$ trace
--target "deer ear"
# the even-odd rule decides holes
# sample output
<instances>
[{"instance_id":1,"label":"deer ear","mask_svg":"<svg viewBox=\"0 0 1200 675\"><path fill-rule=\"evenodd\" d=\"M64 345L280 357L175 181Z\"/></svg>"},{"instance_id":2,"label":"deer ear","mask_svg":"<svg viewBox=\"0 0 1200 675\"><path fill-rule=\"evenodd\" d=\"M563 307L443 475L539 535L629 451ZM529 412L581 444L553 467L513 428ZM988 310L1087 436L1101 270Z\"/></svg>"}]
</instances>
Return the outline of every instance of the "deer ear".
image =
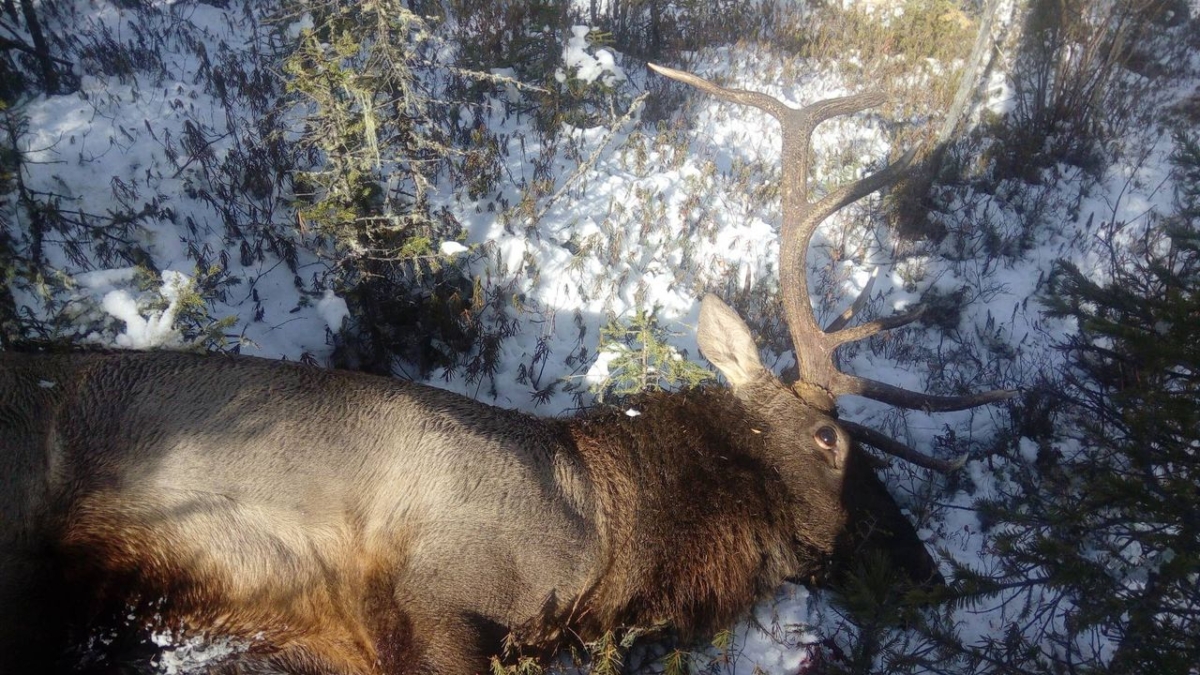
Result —
<instances>
[{"instance_id":1,"label":"deer ear","mask_svg":"<svg viewBox=\"0 0 1200 675\"><path fill-rule=\"evenodd\" d=\"M748 384L760 378L765 370L759 358L757 347L749 329L735 311L714 295L709 294L702 298L697 337L698 345L702 354L719 369L734 389Z\"/></svg>"}]
</instances>

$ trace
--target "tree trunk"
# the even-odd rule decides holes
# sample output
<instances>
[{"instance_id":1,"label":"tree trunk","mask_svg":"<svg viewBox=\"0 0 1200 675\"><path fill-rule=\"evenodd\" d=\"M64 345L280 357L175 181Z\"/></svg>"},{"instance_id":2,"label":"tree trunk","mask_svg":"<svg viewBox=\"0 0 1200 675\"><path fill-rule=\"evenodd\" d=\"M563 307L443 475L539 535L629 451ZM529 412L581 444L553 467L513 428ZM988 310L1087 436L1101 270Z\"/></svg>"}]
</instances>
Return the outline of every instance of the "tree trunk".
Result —
<instances>
[{"instance_id":1,"label":"tree trunk","mask_svg":"<svg viewBox=\"0 0 1200 675\"><path fill-rule=\"evenodd\" d=\"M32 0L21 0L21 8L34 48L34 53L40 65L44 88L47 93L59 93L59 79L49 47L41 28ZM11 0L7 2L11 6Z\"/></svg>"}]
</instances>

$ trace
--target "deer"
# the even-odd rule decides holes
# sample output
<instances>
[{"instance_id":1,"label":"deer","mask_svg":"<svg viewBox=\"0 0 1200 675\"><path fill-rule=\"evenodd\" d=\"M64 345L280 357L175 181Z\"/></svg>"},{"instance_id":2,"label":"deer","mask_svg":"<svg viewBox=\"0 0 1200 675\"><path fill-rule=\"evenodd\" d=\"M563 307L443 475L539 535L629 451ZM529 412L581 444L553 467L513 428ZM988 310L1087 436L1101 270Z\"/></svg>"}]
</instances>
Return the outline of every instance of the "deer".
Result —
<instances>
[{"instance_id":1,"label":"deer","mask_svg":"<svg viewBox=\"0 0 1200 675\"><path fill-rule=\"evenodd\" d=\"M912 322L917 312L826 331L818 327L807 292L803 257L816 226L837 209L893 181L912 156L810 202L806 185L809 137L819 122L881 103L873 93L823 101L797 110L765 94L726 89L687 73L652 64L653 70L723 99L759 108L779 120L784 132L780 286L801 377L787 385L763 365L753 334L736 312L713 294L701 299L697 331L699 350L723 376L726 385L647 394L629 403L638 415L600 407L573 417L550 418L499 408L420 383L253 357L172 352L0 352L0 672L157 673L164 641L217 640L229 646L195 670L215 674L451 675L484 672L506 643L542 655L621 627L668 624L684 636L729 625L787 579L819 584L838 555L861 551L863 529L919 583L939 579L937 566L872 469L857 427L836 418L835 397L850 392L909 407L952 410L1004 400L1007 390L949 398L911 392L839 371L833 358L836 346Z\"/></svg>"}]
</instances>

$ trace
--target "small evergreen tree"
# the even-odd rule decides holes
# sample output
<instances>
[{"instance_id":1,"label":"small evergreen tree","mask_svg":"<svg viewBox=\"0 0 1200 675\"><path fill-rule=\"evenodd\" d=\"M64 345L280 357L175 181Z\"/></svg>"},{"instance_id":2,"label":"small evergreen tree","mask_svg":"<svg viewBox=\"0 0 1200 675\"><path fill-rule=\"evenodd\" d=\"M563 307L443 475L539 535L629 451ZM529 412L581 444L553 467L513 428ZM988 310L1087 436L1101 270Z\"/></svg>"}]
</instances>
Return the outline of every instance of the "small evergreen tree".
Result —
<instances>
[{"instance_id":1,"label":"small evergreen tree","mask_svg":"<svg viewBox=\"0 0 1200 675\"><path fill-rule=\"evenodd\" d=\"M1044 299L1051 315L1074 319L1079 330L1061 345L1067 364L1059 382L1053 433L1037 440L1036 457L1013 458L1012 480L1019 490L982 504L983 517L992 524L999 568L990 572L958 569L959 589L968 601L1002 597L1013 609L1010 628L970 650L969 664L981 671L1028 672L1195 673L1200 660L1200 500L1200 262L1200 193L1194 188L1200 171L1200 145L1195 137L1179 137L1174 160L1177 169L1176 214L1147 225L1139 240L1114 243L1106 280L1096 281L1072 263L1059 262Z\"/></svg>"},{"instance_id":2,"label":"small evergreen tree","mask_svg":"<svg viewBox=\"0 0 1200 675\"><path fill-rule=\"evenodd\" d=\"M440 253L440 244L458 239L462 227L446 212L435 212L428 195L460 153L453 145L450 121L433 75L435 52L444 46L424 19L396 0L363 4L341 0L297 0L291 10L312 16L312 26L302 30L283 66L294 107L304 117L305 131L298 144L308 152L309 166L293 175L294 204L301 227L318 231L329 245L324 253L336 270L335 285L347 299L357 326L339 354L341 365L390 374L396 358L415 365L423 376L438 368L453 368L474 343L471 327L460 318L470 311L473 284L459 265Z\"/></svg>"},{"instance_id":3,"label":"small evergreen tree","mask_svg":"<svg viewBox=\"0 0 1200 675\"><path fill-rule=\"evenodd\" d=\"M652 312L642 309L626 322L614 317L600 331L599 353L606 356L608 377L594 388L599 400L617 399L650 390L695 386L713 377L710 372L696 363L686 358L670 345L672 334L661 326Z\"/></svg>"}]
</instances>

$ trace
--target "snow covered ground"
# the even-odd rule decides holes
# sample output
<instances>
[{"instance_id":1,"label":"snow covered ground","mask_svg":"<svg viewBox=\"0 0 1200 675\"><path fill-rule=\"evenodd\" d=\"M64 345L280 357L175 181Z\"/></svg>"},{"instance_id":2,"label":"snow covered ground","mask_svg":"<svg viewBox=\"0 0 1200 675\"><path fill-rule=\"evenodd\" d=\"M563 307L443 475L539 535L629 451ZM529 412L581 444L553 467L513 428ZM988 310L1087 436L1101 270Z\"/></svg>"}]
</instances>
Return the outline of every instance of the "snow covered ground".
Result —
<instances>
[{"instance_id":1,"label":"snow covered ground","mask_svg":"<svg viewBox=\"0 0 1200 675\"><path fill-rule=\"evenodd\" d=\"M553 415L575 408L575 397L561 387L543 401L517 375L544 350L540 383L566 378L594 385L607 375L605 357L580 366L564 359L584 347L595 357L595 340L606 320L653 308L680 353L699 361L694 334L700 288L771 289L776 282L778 202L754 193L777 176L779 145L776 126L761 114L706 99L683 108L688 120L666 133L638 127L636 117L616 127L567 128L552 171L561 193L536 221L514 222L449 187L435 197L465 226L466 244L442 247L444 256L469 256L474 274L511 287L523 304L512 312L522 328L504 342L493 391L461 376L435 377L432 383L499 405ZM151 285L133 266L114 267L47 240L45 250L91 321L117 320L115 334L96 333L94 340L132 348L180 345L177 321L188 282L197 276L197 248L211 260L230 246L220 212L196 193L205 189L193 159L171 152L171 139L204 138L206 155L219 162L251 127L255 111L216 94L200 74L249 50L269 32L236 1L228 7L162 0L150 12L126 10L105 2L79 2L78 30L134 42L156 31L161 68L109 77L87 62L76 64L82 87L66 95L36 97L20 107L29 128L16 140L25 158L25 188L58 196L60 208L98 214L154 210L131 235L148 244L158 276ZM1060 166L1038 195L1014 197L1001 191L962 203L961 223L985 222L1003 232L1026 227L1011 202L1038 203L1044 221L1056 220L1062 227L1033 232L1030 247L1015 259L987 258L968 225L948 243L896 258L903 245L868 216L881 205L875 196L826 222L810 255L814 282L832 279L814 300L825 320L841 312L878 268L872 310L883 315L916 303L928 290L969 295L957 331L970 343L1003 343L1007 355L982 366L963 359L935 377L918 365L899 365L886 346L851 350L845 369L920 391L945 382L975 383L977 389L1020 385L1033 373L1056 365L1051 346L1074 327L1043 317L1035 299L1053 260L1066 257L1087 270L1103 250L1095 244L1119 222L1128 230L1169 209L1168 138L1148 132L1144 155L1110 168L1103 183L1080 194L1078 169ZM324 262L302 251L294 273L274 255L251 259L230 251L225 299L206 310L212 319L230 321L225 333L242 335L242 352L275 358L327 360L347 310L345 303L319 284ZM822 596L799 587L786 587L734 630L736 646L721 673L797 673L810 656L809 647L847 626ZM815 68L795 78L779 77L779 63L759 48L715 48L697 55L692 66L700 75L768 93L795 105L852 91L835 73ZM943 494L919 528L928 545L970 566L988 568L988 543L971 505L995 487L994 467L972 461L964 469L973 491ZM931 449L939 435L986 441L1002 413L990 407L950 414L900 413L868 400L841 400L844 417L894 431L911 446ZM853 157L856 170L881 167L891 150L883 119L862 115L823 124L813 139L820 162L814 177L824 186L853 176L824 158L836 151ZM647 90L652 73L608 49L594 48L582 26L575 29L562 56L562 72L617 88L628 103ZM472 112L507 142L508 202L520 201L519 184L533 179L529 118L505 115L500 106ZM995 633L1010 621L1004 602L989 611L963 611L956 617L965 635ZM888 473L899 496L927 490L929 477L900 470ZM984 107L1003 113L1010 92L998 85ZM903 343L938 351L917 328ZM23 292L18 303L45 312L45 299ZM767 363L781 371L793 363L787 354L768 354ZM942 255L955 241L971 254L952 259Z\"/></svg>"}]
</instances>

